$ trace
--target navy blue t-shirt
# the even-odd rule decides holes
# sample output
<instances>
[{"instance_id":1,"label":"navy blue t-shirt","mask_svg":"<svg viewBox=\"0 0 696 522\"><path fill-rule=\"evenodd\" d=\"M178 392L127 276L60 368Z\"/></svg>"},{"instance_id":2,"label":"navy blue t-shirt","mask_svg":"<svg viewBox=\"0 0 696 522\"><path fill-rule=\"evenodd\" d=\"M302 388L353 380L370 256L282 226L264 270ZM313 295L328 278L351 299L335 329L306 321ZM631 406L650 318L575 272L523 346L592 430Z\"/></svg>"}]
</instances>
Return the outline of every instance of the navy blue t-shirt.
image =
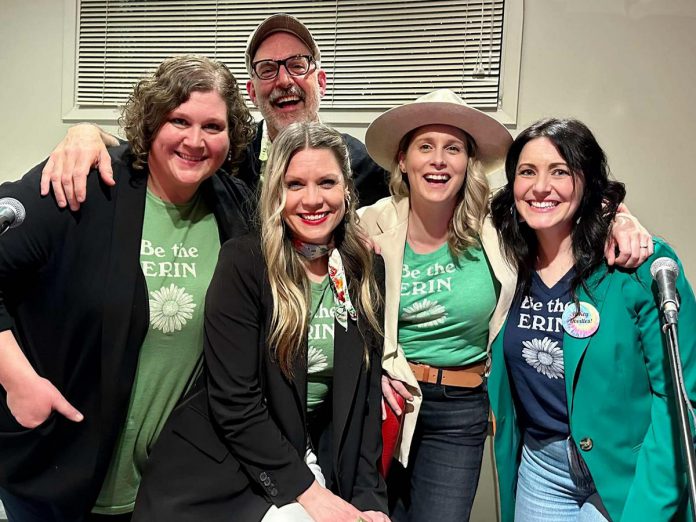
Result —
<instances>
[{"instance_id":1,"label":"navy blue t-shirt","mask_svg":"<svg viewBox=\"0 0 696 522\"><path fill-rule=\"evenodd\" d=\"M550 289L535 272L532 276L530 294L523 296L518 292L512 304L508 318L504 340L504 353L516 408L520 428L539 440L569 435L569 427L563 355L563 339L564 331L561 318L566 305L571 302L570 283L574 271L572 269Z\"/></svg>"}]
</instances>

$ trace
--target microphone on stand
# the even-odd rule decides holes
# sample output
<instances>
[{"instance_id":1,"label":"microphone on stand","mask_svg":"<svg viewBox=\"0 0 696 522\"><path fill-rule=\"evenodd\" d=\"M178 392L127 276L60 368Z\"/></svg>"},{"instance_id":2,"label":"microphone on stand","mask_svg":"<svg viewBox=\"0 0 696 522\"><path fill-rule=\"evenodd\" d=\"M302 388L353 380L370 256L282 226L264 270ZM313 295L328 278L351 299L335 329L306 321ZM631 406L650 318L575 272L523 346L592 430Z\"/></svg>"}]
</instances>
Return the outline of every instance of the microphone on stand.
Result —
<instances>
[{"instance_id":1,"label":"microphone on stand","mask_svg":"<svg viewBox=\"0 0 696 522\"><path fill-rule=\"evenodd\" d=\"M0 198L0 235L4 234L8 229L17 227L22 224L26 216L26 212L24 206L16 199L7 197L5 198Z\"/></svg>"},{"instance_id":2,"label":"microphone on stand","mask_svg":"<svg viewBox=\"0 0 696 522\"><path fill-rule=\"evenodd\" d=\"M681 444L687 464L687 481L690 500L689 504L692 518L696 520L696 454L694 447L689 412L693 417L693 412L684 381L678 339L677 322L678 318L679 304L676 288L676 280L679 274L679 268L675 260L668 257L660 257L653 262L650 269L652 276L658 287L660 302L660 308L664 317L664 324L662 330L666 339L666 350L668 354L670 371L674 393L674 400L677 410Z\"/></svg>"},{"instance_id":3,"label":"microphone on stand","mask_svg":"<svg viewBox=\"0 0 696 522\"><path fill-rule=\"evenodd\" d=\"M660 299L660 308L665 318L666 324L677 324L679 305L676 288L676 280L679 274L679 267L674 259L667 257L660 257L651 264L650 272L658 287Z\"/></svg>"}]
</instances>

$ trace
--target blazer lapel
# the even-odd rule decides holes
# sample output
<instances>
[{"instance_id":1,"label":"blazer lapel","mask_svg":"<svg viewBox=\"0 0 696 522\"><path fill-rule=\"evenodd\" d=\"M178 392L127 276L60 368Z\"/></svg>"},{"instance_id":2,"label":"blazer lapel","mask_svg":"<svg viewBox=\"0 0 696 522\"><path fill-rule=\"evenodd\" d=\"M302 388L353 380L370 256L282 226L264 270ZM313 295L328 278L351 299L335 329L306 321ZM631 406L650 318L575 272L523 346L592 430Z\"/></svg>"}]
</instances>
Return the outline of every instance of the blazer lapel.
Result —
<instances>
[{"instance_id":1,"label":"blazer lapel","mask_svg":"<svg viewBox=\"0 0 696 522\"><path fill-rule=\"evenodd\" d=\"M334 371L333 396L333 440L334 456L336 467L333 469L338 469L338 458L341 454L341 449L347 427L350 414L354 409L354 404L357 385L362 378L361 371L363 367L365 344L355 322L349 319L347 331L336 321L334 321Z\"/></svg>"},{"instance_id":2,"label":"blazer lapel","mask_svg":"<svg viewBox=\"0 0 696 522\"><path fill-rule=\"evenodd\" d=\"M489 322L489 329L488 346L490 346L501 330L506 318L515 293L517 274L504 259L501 252L500 245L495 228L493 226L490 217L487 217L483 224L480 237L484 251L493 271L494 276L500 285L500 291L494 312Z\"/></svg>"},{"instance_id":3,"label":"blazer lapel","mask_svg":"<svg viewBox=\"0 0 696 522\"><path fill-rule=\"evenodd\" d=\"M253 211L249 206L249 202L240 200L237 194L229 188L230 182L223 181L223 176L230 176L220 171L209 179L204 181L200 189L206 203L214 214L218 227L220 240L223 244L227 239L240 236L248 233L248 216L252 215Z\"/></svg>"},{"instance_id":4,"label":"blazer lapel","mask_svg":"<svg viewBox=\"0 0 696 522\"><path fill-rule=\"evenodd\" d=\"M293 368L293 374L294 376L291 382L294 390L296 402L298 408L302 419L302 424L306 430L307 424L307 410L306 406L307 402L307 352L308 348L305 342L304 349L304 358L296 361Z\"/></svg>"},{"instance_id":5,"label":"blazer lapel","mask_svg":"<svg viewBox=\"0 0 696 522\"><path fill-rule=\"evenodd\" d=\"M138 326L132 324L131 317L139 301L135 301L135 288L145 290L144 279L139 262L139 256L144 214L147 178L144 174L121 178L114 191L114 222L110 247L111 257L105 276L105 285L108 297L103 308L103 324L101 354L102 392L102 405L113 405L118 398L121 389L129 389L130 383L124 384L123 375L134 373L138 358L137 354L130 354L127 349L130 328ZM103 408L103 415L112 416L113 412L108 408ZM126 362L133 362L133 368L123 367ZM142 285L137 284L138 277L144 280ZM129 347L133 350L139 350L140 345ZM113 389L111 383L120 383ZM147 326L146 319L143 327L146 332ZM112 374L117 374L122 377L116 378ZM147 302L145 294L142 302Z\"/></svg>"},{"instance_id":6,"label":"blazer lapel","mask_svg":"<svg viewBox=\"0 0 696 522\"><path fill-rule=\"evenodd\" d=\"M569 414L572 413L574 392L578 372L583 357L589 345L597 332L587 338L576 338L565 332L563 343L563 350L567 397ZM603 265L591 275L587 282L587 287L591 290L589 295L581 286L576 293L580 302L584 301L593 305L601 315L602 308L604 304L608 289L611 283L613 272L609 272ZM608 324L603 325L600 320L599 329L612 327Z\"/></svg>"},{"instance_id":7,"label":"blazer lapel","mask_svg":"<svg viewBox=\"0 0 696 522\"><path fill-rule=\"evenodd\" d=\"M376 224L382 232L371 236L380 249L385 265L385 284L386 290L385 294L384 355L384 364L389 364L389 360L394 358L397 353L398 337L398 310L400 299L400 292L404 249L408 226L409 203L407 198L402 198L386 208L377 219Z\"/></svg>"}]
</instances>

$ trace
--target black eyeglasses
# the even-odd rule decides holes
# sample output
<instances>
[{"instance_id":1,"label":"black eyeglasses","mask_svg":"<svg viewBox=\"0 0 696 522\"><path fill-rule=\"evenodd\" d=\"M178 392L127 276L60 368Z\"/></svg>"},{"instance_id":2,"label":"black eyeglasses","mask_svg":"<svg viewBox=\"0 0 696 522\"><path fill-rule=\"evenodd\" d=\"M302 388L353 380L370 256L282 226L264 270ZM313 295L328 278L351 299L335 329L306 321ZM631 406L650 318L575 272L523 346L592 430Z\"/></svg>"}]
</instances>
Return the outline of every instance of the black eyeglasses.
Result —
<instances>
[{"instance_id":1,"label":"black eyeglasses","mask_svg":"<svg viewBox=\"0 0 696 522\"><path fill-rule=\"evenodd\" d=\"M252 68L257 77L262 80L270 80L274 79L278 76L280 69L280 65L284 66L287 72L291 76L302 76L316 69L316 63L313 57L308 55L297 55L281 60L262 60L252 63Z\"/></svg>"}]
</instances>

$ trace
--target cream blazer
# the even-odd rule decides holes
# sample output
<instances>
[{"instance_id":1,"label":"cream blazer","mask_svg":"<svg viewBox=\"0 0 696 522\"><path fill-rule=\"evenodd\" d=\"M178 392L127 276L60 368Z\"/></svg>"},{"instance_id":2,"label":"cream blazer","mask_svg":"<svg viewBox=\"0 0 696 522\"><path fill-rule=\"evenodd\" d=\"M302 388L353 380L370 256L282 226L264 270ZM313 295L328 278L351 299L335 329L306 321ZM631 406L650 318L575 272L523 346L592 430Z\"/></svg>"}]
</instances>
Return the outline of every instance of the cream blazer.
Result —
<instances>
[{"instance_id":1,"label":"cream blazer","mask_svg":"<svg viewBox=\"0 0 696 522\"><path fill-rule=\"evenodd\" d=\"M407 405L400 442L394 454L405 467L408 462L410 447L422 398L419 386L412 372L402 349L398 344L398 320L403 257L407 234L409 209L409 198L388 197L380 200L373 205L359 209L360 225L379 247L385 264L386 279L383 370L391 377L405 382L414 396L413 402ZM499 246L497 234L488 217L482 229L481 238L484 250L501 289L496 307L489 323L488 349L503 325L515 291L516 275L503 259Z\"/></svg>"}]
</instances>

